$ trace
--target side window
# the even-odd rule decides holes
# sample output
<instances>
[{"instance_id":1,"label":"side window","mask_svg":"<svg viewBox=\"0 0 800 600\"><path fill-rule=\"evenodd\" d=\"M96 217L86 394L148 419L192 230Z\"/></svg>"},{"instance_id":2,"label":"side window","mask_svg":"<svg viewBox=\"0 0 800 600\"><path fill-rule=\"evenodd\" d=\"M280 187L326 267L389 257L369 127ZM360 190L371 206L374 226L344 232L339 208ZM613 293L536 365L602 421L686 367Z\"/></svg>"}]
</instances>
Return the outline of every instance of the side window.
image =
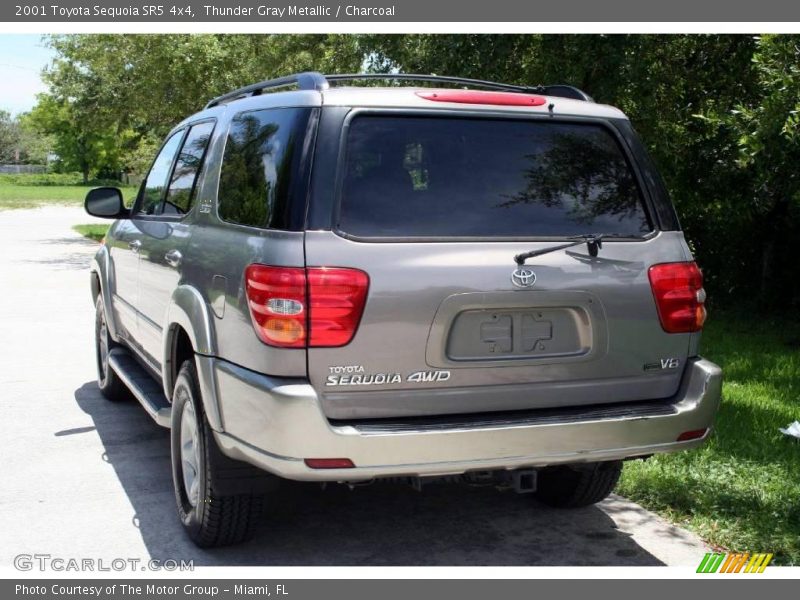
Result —
<instances>
[{"instance_id":1,"label":"side window","mask_svg":"<svg viewBox=\"0 0 800 600\"><path fill-rule=\"evenodd\" d=\"M153 215L158 213L163 195L176 153L185 131L181 130L169 137L157 156L141 189L136 211L137 215Z\"/></svg>"},{"instance_id":2,"label":"side window","mask_svg":"<svg viewBox=\"0 0 800 600\"><path fill-rule=\"evenodd\" d=\"M168 189L163 208L161 212L167 215L183 215L189 211L193 199L196 182L214 126L214 122L204 122L191 127L178 156Z\"/></svg>"},{"instance_id":3,"label":"side window","mask_svg":"<svg viewBox=\"0 0 800 600\"><path fill-rule=\"evenodd\" d=\"M290 218L290 203L295 187L304 183L298 173L302 156L302 150L311 109L303 108L282 108L246 112L236 115L231 123L222 163L218 195L218 215L225 221L257 227L287 229Z\"/></svg>"}]
</instances>

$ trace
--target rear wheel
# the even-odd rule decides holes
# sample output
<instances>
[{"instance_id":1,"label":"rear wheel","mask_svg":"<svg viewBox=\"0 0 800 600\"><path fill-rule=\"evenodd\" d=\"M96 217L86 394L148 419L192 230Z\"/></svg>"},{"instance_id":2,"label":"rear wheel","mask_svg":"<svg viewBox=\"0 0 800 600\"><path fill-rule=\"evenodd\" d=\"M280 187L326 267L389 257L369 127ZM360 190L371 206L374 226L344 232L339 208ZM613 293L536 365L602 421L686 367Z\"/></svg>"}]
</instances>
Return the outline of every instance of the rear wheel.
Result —
<instances>
[{"instance_id":1,"label":"rear wheel","mask_svg":"<svg viewBox=\"0 0 800 600\"><path fill-rule=\"evenodd\" d=\"M569 465L545 468L538 472L536 497L545 504L555 507L566 508L575 508L591 505L603 500L612 492L618 481L622 470L622 461L610 461L577 465Z\"/></svg>"},{"instance_id":2,"label":"rear wheel","mask_svg":"<svg viewBox=\"0 0 800 600\"><path fill-rule=\"evenodd\" d=\"M98 387L105 398L112 401L126 400L131 397L127 387L114 370L109 366L108 359L110 351L118 345L112 339L108 330L103 300L102 296L98 295L96 302L95 341Z\"/></svg>"},{"instance_id":3,"label":"rear wheel","mask_svg":"<svg viewBox=\"0 0 800 600\"><path fill-rule=\"evenodd\" d=\"M245 463L231 459L221 453L202 408L194 361L189 359L182 366L177 378L173 395L171 425L172 472L178 514L184 528L194 543L201 547L214 547L237 543L251 538L262 516L267 494L277 483L277 479Z\"/></svg>"}]
</instances>

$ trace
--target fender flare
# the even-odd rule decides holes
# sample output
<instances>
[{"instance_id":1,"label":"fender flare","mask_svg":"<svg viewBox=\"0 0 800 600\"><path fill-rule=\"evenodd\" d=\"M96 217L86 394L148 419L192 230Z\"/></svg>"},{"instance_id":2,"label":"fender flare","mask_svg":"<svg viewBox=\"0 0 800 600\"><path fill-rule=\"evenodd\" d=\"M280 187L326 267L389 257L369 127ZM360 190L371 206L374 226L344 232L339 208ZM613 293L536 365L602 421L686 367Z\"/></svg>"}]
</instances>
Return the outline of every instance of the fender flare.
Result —
<instances>
[{"instance_id":1,"label":"fender flare","mask_svg":"<svg viewBox=\"0 0 800 600\"><path fill-rule=\"evenodd\" d=\"M175 336L180 326L187 334L194 350L202 400L210 426L217 431L222 431L222 425L217 394L216 378L213 367L213 358L216 354L216 338L212 320L208 305L199 291L192 286L183 284L175 288L169 303L163 339L162 377L165 396L170 399L174 383L172 359L172 350Z\"/></svg>"},{"instance_id":2,"label":"fender flare","mask_svg":"<svg viewBox=\"0 0 800 600\"><path fill-rule=\"evenodd\" d=\"M96 277L99 284L99 291L101 295L105 311L106 324L111 338L115 341L119 341L118 332L112 302L112 291L115 287L114 276L114 271L111 265L108 248L103 244L92 259L90 265L90 277ZM90 284L94 294L94 282L90 279ZM92 299L94 302L94 295Z\"/></svg>"}]
</instances>

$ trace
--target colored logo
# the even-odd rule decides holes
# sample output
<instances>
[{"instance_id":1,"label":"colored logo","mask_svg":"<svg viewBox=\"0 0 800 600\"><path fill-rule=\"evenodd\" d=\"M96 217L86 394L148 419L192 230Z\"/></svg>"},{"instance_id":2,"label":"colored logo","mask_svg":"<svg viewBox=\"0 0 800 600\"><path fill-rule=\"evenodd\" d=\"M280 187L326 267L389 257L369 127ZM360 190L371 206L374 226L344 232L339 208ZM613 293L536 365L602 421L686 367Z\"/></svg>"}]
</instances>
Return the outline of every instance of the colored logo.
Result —
<instances>
[{"instance_id":1,"label":"colored logo","mask_svg":"<svg viewBox=\"0 0 800 600\"><path fill-rule=\"evenodd\" d=\"M731 553L727 554L723 553L706 553L699 565L696 572L701 573L763 573L773 557L773 553Z\"/></svg>"}]
</instances>

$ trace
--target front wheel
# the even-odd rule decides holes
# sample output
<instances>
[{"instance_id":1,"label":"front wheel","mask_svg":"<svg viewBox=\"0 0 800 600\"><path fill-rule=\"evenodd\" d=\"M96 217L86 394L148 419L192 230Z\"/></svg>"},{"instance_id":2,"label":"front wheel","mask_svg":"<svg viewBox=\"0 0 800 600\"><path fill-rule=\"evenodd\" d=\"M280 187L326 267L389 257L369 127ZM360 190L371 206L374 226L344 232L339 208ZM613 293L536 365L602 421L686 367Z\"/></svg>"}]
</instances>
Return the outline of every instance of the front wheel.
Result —
<instances>
[{"instance_id":1,"label":"front wheel","mask_svg":"<svg viewBox=\"0 0 800 600\"><path fill-rule=\"evenodd\" d=\"M605 462L549 467L538 472L536 497L545 504L555 507L564 508L573 508L582 507L594 504L603 500L612 492L618 481L622 470L622 461L609 461Z\"/></svg>"},{"instance_id":2,"label":"front wheel","mask_svg":"<svg viewBox=\"0 0 800 600\"><path fill-rule=\"evenodd\" d=\"M195 544L201 547L215 547L237 543L251 538L262 516L267 492L275 483L274 478L250 465L229 458L220 451L203 411L194 361L189 359L181 367L174 389L171 413L171 456L173 479L178 514L184 528Z\"/></svg>"},{"instance_id":3,"label":"front wheel","mask_svg":"<svg viewBox=\"0 0 800 600\"><path fill-rule=\"evenodd\" d=\"M110 366L108 359L110 351L118 345L112 339L108 330L104 304L100 294L96 300L95 343L98 387L105 398L112 401L118 401L130 398L130 393L126 385Z\"/></svg>"}]
</instances>

